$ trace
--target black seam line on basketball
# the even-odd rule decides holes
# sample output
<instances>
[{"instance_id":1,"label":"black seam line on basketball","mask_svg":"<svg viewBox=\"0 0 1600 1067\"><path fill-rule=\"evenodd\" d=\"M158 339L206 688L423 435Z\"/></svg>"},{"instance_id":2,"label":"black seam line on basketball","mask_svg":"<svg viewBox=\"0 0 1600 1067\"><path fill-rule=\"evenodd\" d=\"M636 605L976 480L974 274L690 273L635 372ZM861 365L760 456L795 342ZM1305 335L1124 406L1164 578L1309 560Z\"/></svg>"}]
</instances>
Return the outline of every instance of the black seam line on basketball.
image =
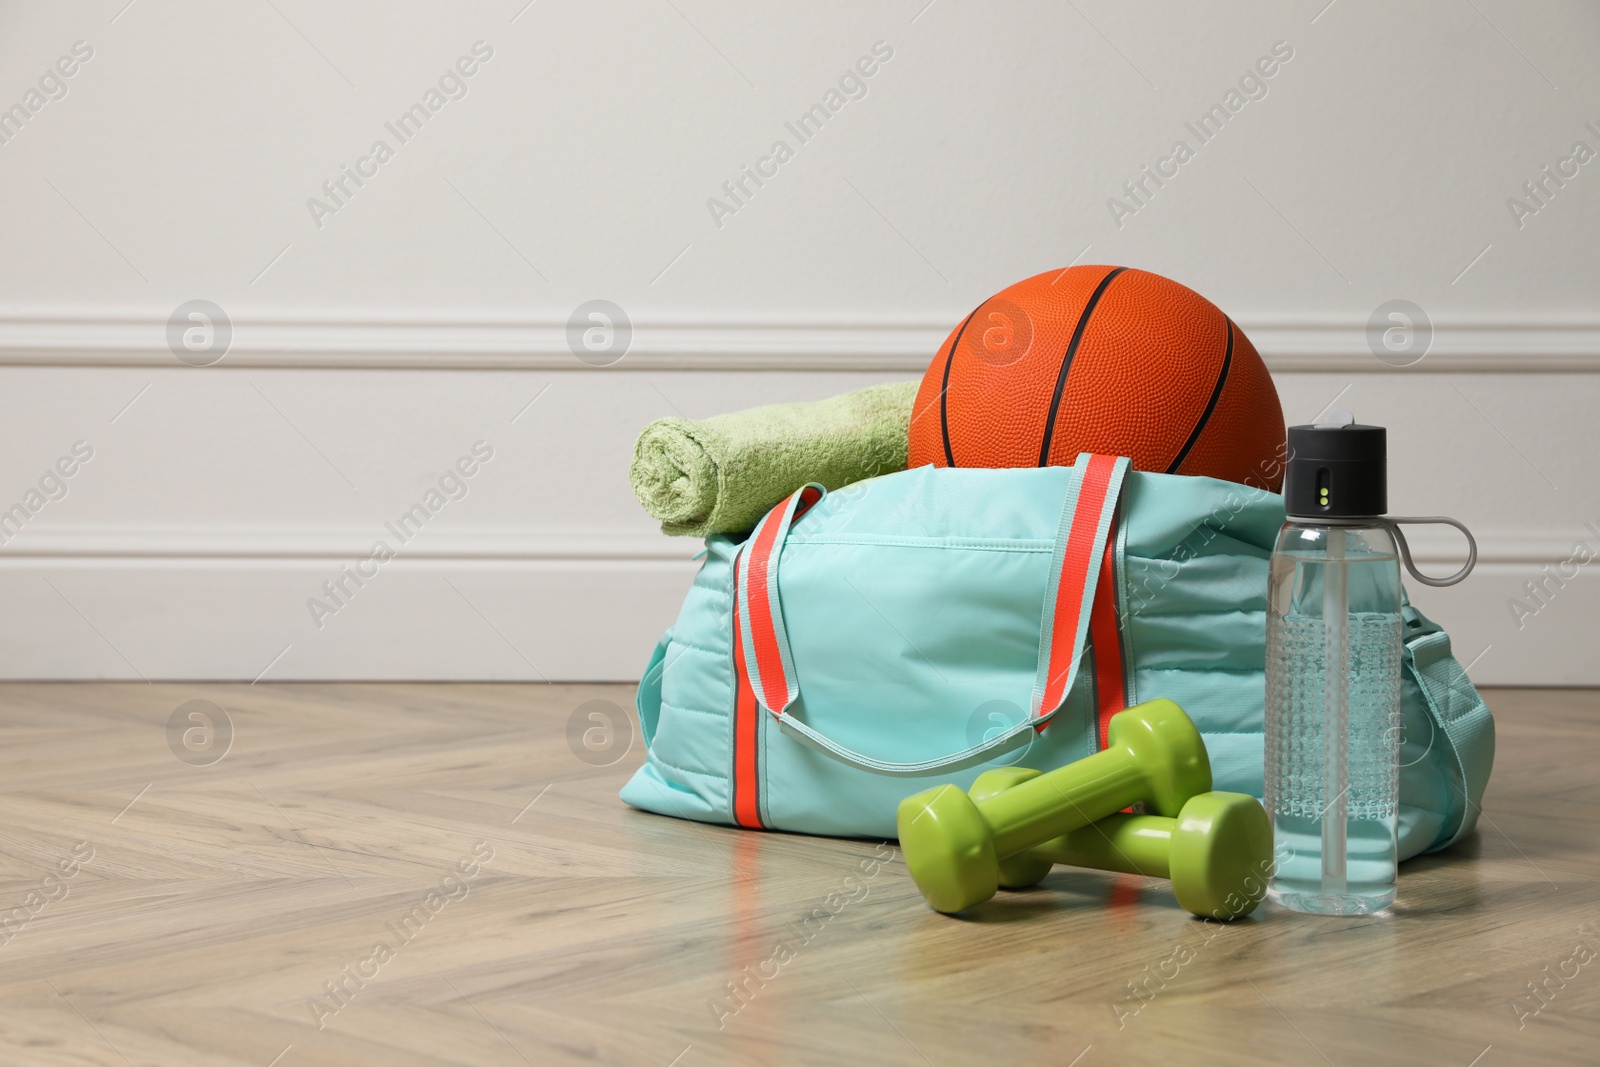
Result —
<instances>
[{"instance_id":1,"label":"black seam line on basketball","mask_svg":"<svg viewBox=\"0 0 1600 1067\"><path fill-rule=\"evenodd\" d=\"M1099 283L1083 309L1063 357L1045 427L1038 467L1047 467L1058 410L1070 369L1086 329L1089 319L1112 280L1127 268L1118 267L1111 270Z\"/></svg>"},{"instance_id":2,"label":"black seam line on basketball","mask_svg":"<svg viewBox=\"0 0 1600 1067\"><path fill-rule=\"evenodd\" d=\"M940 398L942 439L948 467L955 467L948 424L947 398L951 368L955 352L967 326L984 304L980 304L967 317L959 328L947 354L942 380Z\"/></svg>"},{"instance_id":3,"label":"black seam line on basketball","mask_svg":"<svg viewBox=\"0 0 1600 1067\"><path fill-rule=\"evenodd\" d=\"M1184 445L1167 469L1166 473L1176 473L1202 434L1218 403L1229 373L1234 345L1234 327L1230 319L1224 317L1228 330L1225 357L1207 404Z\"/></svg>"}]
</instances>

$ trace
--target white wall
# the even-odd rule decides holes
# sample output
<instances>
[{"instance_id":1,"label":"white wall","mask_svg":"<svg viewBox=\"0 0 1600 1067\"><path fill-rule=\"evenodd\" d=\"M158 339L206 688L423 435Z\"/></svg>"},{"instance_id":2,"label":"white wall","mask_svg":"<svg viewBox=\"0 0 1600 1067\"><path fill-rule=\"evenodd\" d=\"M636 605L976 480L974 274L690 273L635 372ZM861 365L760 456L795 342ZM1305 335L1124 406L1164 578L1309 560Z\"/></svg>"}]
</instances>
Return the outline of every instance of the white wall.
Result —
<instances>
[{"instance_id":1,"label":"white wall","mask_svg":"<svg viewBox=\"0 0 1600 1067\"><path fill-rule=\"evenodd\" d=\"M661 537L629 497L625 468L638 427L664 413L698 415L918 374L951 324L998 287L1069 261L1132 264L1183 280L1228 310L1270 360L1291 422L1312 418L1333 400L1391 428L1393 510L1457 514L1479 533L1485 563L1467 586L1417 597L1451 629L1480 682L1599 683L1600 584L1586 568L1519 627L1506 601L1600 526L1593 412L1600 408L1600 163L1583 165L1540 206L1520 190L1583 143L1600 153L1600 10L1587 3L1235 3L1227 6L937 2L738 5L702 0L416 4L105 2L0 6L0 107L44 101L0 148L0 510L19 500L79 440L94 454L0 552L0 677L623 678L634 676L687 586L695 544ZM336 616L314 621L305 604L480 439L495 451L454 501ZM1107 200L1156 161L1273 46L1292 56L1166 184L1115 222ZM575 307L596 297L620 304L634 323L633 347L615 366L591 369L568 352L563 325ZM1386 366L1367 349L1367 317L1389 299L1413 300L1433 321L1432 349L1413 367ZM190 367L168 351L167 317L196 298L221 305L234 333L220 363ZM785 130L879 42L894 53L807 144ZM385 129L481 40L475 73L405 144ZM734 213L715 219L706 202L784 138L794 155ZM306 204L381 138L394 153L332 213ZM49 98L26 95L79 40L94 53ZM1443 539L1422 545L1436 569L1451 559ZM1509 197L1540 208L1515 218Z\"/></svg>"}]
</instances>

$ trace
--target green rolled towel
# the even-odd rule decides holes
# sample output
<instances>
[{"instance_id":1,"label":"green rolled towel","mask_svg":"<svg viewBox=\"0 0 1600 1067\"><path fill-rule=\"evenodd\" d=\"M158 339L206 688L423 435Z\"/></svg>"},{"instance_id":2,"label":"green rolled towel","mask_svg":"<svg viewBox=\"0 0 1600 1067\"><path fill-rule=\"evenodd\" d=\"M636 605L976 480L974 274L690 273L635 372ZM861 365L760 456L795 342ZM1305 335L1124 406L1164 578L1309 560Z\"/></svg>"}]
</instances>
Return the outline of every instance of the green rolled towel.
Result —
<instances>
[{"instance_id":1,"label":"green rolled towel","mask_svg":"<svg viewBox=\"0 0 1600 1067\"><path fill-rule=\"evenodd\" d=\"M664 534L701 537L750 530L771 507L806 483L815 481L833 490L870 476L905 469L911 412L919 381L881 384L821 401L775 404L699 420L664 418L647 425L638 439L629 475L632 488L645 509L661 522Z\"/></svg>"}]
</instances>

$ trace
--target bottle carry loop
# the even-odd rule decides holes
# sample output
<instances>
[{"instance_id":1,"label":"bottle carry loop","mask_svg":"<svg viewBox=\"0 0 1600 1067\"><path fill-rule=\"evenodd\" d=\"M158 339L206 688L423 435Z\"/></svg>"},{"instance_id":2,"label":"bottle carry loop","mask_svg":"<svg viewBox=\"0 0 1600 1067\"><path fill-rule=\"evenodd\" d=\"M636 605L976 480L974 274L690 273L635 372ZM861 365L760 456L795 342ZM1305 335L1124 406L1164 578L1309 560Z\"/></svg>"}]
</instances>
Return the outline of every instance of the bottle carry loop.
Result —
<instances>
[{"instance_id":1,"label":"bottle carry loop","mask_svg":"<svg viewBox=\"0 0 1600 1067\"><path fill-rule=\"evenodd\" d=\"M1389 529L1396 539L1406 570L1419 582L1430 587L1446 587L1454 585L1465 579L1474 568L1477 558L1477 547L1473 535L1464 524L1452 518L1443 516L1397 516L1379 518L1380 522ZM1467 561L1456 573L1443 578L1436 578L1425 575L1419 571L1413 561L1408 542L1399 528L1401 524L1439 524L1453 526L1462 532L1466 539L1468 550Z\"/></svg>"},{"instance_id":2,"label":"bottle carry loop","mask_svg":"<svg viewBox=\"0 0 1600 1067\"><path fill-rule=\"evenodd\" d=\"M1302 520L1330 526L1369 526L1375 522L1387 528L1395 539L1405 568L1416 581L1431 587L1448 587L1457 584L1466 578L1474 568L1477 560L1477 546L1471 531L1460 521L1444 516L1385 516L1344 518L1340 517L1290 515L1291 520ZM1466 539L1468 551L1467 561L1457 572L1439 579L1423 574L1414 563L1407 539L1400 528L1402 524L1430 524L1449 525L1461 531Z\"/></svg>"},{"instance_id":3,"label":"bottle carry loop","mask_svg":"<svg viewBox=\"0 0 1600 1067\"><path fill-rule=\"evenodd\" d=\"M1040 651L1031 701L1032 715L978 744L938 758L911 762L881 760L850 749L787 713L801 694L782 614L778 577L779 563L788 528L826 492L820 485L808 485L770 511L740 549L736 580L741 658L755 701L776 719L780 727L847 764L880 773L919 775L978 762L1022 743L1027 734L1046 725L1064 704L1083 658L1090 611L1119 494L1130 463L1129 459L1084 453L1077 458L1061 514L1041 620Z\"/></svg>"}]
</instances>

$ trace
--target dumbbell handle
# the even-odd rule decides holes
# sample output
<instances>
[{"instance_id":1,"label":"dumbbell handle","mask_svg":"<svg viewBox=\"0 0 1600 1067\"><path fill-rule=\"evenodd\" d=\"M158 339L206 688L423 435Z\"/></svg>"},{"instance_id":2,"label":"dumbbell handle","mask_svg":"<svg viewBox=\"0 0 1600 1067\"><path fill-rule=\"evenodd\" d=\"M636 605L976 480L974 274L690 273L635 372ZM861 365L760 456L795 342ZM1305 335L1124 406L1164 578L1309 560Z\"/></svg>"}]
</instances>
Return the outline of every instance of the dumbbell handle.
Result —
<instances>
[{"instance_id":1,"label":"dumbbell handle","mask_svg":"<svg viewBox=\"0 0 1600 1067\"><path fill-rule=\"evenodd\" d=\"M1165 879L1170 877L1169 862L1176 819L1151 815L1139 815L1119 812L1053 839L1029 851L1027 855L1054 863Z\"/></svg>"},{"instance_id":2,"label":"dumbbell handle","mask_svg":"<svg viewBox=\"0 0 1600 1067\"><path fill-rule=\"evenodd\" d=\"M978 811L992 831L995 856L1000 860L1064 835L1146 799L1148 787L1146 774L1129 751L1113 747L1027 781L977 803Z\"/></svg>"}]
</instances>

